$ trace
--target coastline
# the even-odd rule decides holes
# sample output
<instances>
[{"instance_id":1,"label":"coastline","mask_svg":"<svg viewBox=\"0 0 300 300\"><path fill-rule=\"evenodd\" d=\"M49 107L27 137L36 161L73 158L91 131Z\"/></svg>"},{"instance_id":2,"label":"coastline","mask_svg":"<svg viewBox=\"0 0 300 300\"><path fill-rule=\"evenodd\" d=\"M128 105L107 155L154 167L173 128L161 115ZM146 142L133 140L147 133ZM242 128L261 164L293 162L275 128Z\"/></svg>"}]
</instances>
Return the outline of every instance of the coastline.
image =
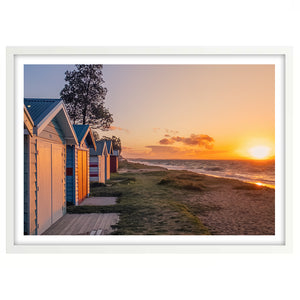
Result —
<instances>
[{"instance_id":1,"label":"coastline","mask_svg":"<svg viewBox=\"0 0 300 300\"><path fill-rule=\"evenodd\" d=\"M117 224L115 234L126 235L220 235L275 235L275 190L271 188L243 182L235 179L222 178L205 175L182 170L170 170L160 167L148 166L144 164L121 161L118 173L113 174L110 180L105 187L92 187L93 196L115 195L119 193L119 199L117 205L105 208L107 212L120 212L120 222Z\"/></svg>"},{"instance_id":2,"label":"coastline","mask_svg":"<svg viewBox=\"0 0 300 300\"><path fill-rule=\"evenodd\" d=\"M132 159L126 159L128 162L133 163L138 163L143 164L147 166L160 167L164 168L167 170L178 170L191 172L202 175L209 176L217 178L221 178L234 180L238 180L245 183L253 184L261 186L264 186L273 189L275 189L275 184L269 184L258 181L256 181L242 180L241 178L237 178L233 176L224 176L207 173L201 172L197 172L194 170L186 168L173 167L173 168L170 166L163 166L163 167L159 164L151 163L147 161L143 161L142 159L136 159L130 160Z\"/></svg>"}]
</instances>

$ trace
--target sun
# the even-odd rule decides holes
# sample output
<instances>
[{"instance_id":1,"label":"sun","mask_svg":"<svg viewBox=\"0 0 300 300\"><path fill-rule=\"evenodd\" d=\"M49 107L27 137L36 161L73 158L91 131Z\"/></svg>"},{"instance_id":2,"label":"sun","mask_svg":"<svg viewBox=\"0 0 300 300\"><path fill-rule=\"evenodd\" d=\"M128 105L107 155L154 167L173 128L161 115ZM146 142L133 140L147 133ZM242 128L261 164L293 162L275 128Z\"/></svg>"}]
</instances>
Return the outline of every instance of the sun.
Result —
<instances>
[{"instance_id":1,"label":"sun","mask_svg":"<svg viewBox=\"0 0 300 300\"><path fill-rule=\"evenodd\" d=\"M260 146L255 146L251 148L248 150L251 156L256 159L263 159L267 158L270 154L271 148L267 146L258 145Z\"/></svg>"}]
</instances>

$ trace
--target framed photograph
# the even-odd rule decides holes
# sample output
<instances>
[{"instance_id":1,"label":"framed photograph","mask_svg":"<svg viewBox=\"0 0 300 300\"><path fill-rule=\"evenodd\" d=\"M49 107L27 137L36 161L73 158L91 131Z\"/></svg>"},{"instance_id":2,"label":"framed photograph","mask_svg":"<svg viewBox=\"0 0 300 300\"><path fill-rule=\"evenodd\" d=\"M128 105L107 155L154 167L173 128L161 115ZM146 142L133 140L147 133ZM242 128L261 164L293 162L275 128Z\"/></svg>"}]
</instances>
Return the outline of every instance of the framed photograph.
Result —
<instances>
[{"instance_id":1,"label":"framed photograph","mask_svg":"<svg viewBox=\"0 0 300 300\"><path fill-rule=\"evenodd\" d=\"M7 252L53 253L180 252L190 253L213 252L289 252L292 246L291 229L291 132L292 124L291 115L292 49L285 47L210 48L200 47L7 47Z\"/></svg>"}]
</instances>

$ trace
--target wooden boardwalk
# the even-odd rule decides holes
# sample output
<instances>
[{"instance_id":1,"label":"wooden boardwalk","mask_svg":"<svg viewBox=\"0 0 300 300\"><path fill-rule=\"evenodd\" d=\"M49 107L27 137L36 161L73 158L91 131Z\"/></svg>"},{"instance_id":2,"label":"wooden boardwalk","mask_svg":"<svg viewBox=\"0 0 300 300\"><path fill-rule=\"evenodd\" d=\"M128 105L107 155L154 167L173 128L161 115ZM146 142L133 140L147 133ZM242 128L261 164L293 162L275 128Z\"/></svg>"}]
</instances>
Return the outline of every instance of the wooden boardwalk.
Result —
<instances>
[{"instance_id":1,"label":"wooden boardwalk","mask_svg":"<svg viewBox=\"0 0 300 300\"><path fill-rule=\"evenodd\" d=\"M91 213L89 214L67 214L62 217L43 233L43 235L107 235L111 234L114 230L110 226L117 224L119 220L119 214L113 213L100 214L98 213Z\"/></svg>"},{"instance_id":2,"label":"wooden boardwalk","mask_svg":"<svg viewBox=\"0 0 300 300\"><path fill-rule=\"evenodd\" d=\"M92 205L93 206L102 206L111 205L115 205L117 200L117 197L90 197L85 199L78 205L83 206L88 205L88 206Z\"/></svg>"}]
</instances>

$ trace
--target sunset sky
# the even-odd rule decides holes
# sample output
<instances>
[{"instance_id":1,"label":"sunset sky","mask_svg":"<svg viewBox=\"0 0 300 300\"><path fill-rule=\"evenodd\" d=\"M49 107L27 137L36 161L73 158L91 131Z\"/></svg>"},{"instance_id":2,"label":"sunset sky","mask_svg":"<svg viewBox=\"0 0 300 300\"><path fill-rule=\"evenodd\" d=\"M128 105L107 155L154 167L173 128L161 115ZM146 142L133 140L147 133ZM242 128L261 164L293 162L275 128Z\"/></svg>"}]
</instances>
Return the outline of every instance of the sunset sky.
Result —
<instances>
[{"instance_id":1,"label":"sunset sky","mask_svg":"<svg viewBox=\"0 0 300 300\"><path fill-rule=\"evenodd\" d=\"M99 133L106 136L114 135L121 138L122 144L122 155L127 158L172 159L242 159L253 158L253 153L257 146L269 149L268 157L274 156L275 132L275 65L103 65L103 75L108 92L105 102L113 116L114 120L111 130ZM25 65L24 72L24 97L59 98L60 92L64 85L64 72L75 68L71 65Z\"/></svg>"}]
</instances>

